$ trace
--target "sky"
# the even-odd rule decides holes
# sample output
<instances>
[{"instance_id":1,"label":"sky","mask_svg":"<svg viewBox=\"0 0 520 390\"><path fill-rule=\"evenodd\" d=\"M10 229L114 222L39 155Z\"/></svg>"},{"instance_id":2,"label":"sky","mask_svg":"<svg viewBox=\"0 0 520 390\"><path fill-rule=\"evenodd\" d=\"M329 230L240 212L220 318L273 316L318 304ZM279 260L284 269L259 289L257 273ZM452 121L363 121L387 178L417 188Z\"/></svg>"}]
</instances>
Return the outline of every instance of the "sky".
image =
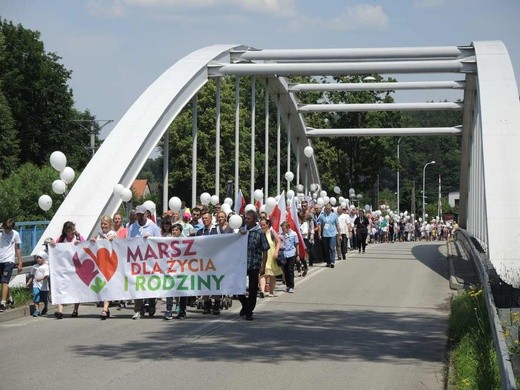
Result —
<instances>
[{"instance_id":1,"label":"sky","mask_svg":"<svg viewBox=\"0 0 520 390\"><path fill-rule=\"evenodd\" d=\"M64 66L73 72L69 84L73 91L77 110L89 109L97 119L114 120L101 133L105 137L133 103L155 79L184 56L203 47L215 44L241 44L264 49L303 48L354 48L440 46L465 46L480 40L502 40L509 51L518 84L520 77L520 0L342 0L56 0L0 0L0 17L21 25L25 28L39 31L46 51L58 54Z\"/></svg>"}]
</instances>

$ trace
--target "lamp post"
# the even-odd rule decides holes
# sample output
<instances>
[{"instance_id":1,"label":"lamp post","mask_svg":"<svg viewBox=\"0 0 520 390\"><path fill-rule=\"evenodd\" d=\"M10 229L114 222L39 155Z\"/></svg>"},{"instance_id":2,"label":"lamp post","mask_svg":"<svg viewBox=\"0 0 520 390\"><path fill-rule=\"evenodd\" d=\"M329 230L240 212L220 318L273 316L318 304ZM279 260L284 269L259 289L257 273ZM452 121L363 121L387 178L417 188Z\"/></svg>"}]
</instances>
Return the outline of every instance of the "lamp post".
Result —
<instances>
[{"instance_id":1,"label":"lamp post","mask_svg":"<svg viewBox=\"0 0 520 390\"><path fill-rule=\"evenodd\" d=\"M435 161L432 161L425 164L423 170L423 199L422 203L423 209L423 222L425 219L425 171L427 166L431 164L435 164Z\"/></svg>"},{"instance_id":2,"label":"lamp post","mask_svg":"<svg viewBox=\"0 0 520 390\"><path fill-rule=\"evenodd\" d=\"M397 145L397 157L398 161L397 174L397 212L399 215L400 211L400 142L402 137L401 136L398 140Z\"/></svg>"}]
</instances>

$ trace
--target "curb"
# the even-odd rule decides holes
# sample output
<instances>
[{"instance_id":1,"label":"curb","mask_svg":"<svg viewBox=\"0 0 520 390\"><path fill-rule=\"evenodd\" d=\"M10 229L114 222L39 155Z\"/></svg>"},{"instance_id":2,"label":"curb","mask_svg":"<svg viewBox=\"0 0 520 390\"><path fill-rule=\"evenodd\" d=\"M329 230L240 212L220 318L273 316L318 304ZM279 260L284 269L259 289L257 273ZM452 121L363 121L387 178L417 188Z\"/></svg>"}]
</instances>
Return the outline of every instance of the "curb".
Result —
<instances>
[{"instance_id":1,"label":"curb","mask_svg":"<svg viewBox=\"0 0 520 390\"><path fill-rule=\"evenodd\" d=\"M0 323L2 323L13 320L25 317L31 316L33 310L30 304L26 306L13 308L9 308L4 312L0 314ZM48 305L48 313L53 313L57 309L57 305ZM49 317L49 314L44 315Z\"/></svg>"}]
</instances>

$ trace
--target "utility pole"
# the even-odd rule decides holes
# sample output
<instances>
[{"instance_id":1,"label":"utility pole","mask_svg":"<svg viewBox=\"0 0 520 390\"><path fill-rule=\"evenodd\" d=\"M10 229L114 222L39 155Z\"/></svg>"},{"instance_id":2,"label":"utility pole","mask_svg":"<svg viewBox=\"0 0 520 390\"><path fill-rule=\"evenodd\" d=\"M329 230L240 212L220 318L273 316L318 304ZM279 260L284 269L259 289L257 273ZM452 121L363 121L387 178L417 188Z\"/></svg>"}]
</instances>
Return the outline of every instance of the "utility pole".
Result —
<instances>
[{"instance_id":1,"label":"utility pole","mask_svg":"<svg viewBox=\"0 0 520 390\"><path fill-rule=\"evenodd\" d=\"M416 214L416 207L415 190L415 181L413 181L412 191L411 196L411 202L412 200L411 207L411 214L417 215Z\"/></svg>"},{"instance_id":2,"label":"utility pole","mask_svg":"<svg viewBox=\"0 0 520 390\"><path fill-rule=\"evenodd\" d=\"M93 158L96 151L96 137L99 132L104 127L114 121L112 120L90 119L81 120L71 120L74 122L78 123L83 129L87 130L90 134L90 144L87 148L90 152ZM96 122L98 125L98 127L95 126Z\"/></svg>"}]
</instances>

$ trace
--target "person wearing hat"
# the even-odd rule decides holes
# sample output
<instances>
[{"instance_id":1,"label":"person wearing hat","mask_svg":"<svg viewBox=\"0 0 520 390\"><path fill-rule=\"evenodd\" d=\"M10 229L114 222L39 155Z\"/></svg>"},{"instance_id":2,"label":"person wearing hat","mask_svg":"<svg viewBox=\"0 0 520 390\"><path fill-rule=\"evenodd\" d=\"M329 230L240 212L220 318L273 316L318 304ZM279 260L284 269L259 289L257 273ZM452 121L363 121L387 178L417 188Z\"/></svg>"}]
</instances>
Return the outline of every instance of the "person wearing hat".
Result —
<instances>
[{"instance_id":1,"label":"person wearing hat","mask_svg":"<svg viewBox=\"0 0 520 390\"><path fill-rule=\"evenodd\" d=\"M33 301L35 309L33 313L33 317L38 317L40 314L40 302L43 302L44 306L46 306L48 300L49 286L49 278L50 274L48 262L48 255L45 251L41 251L36 254L36 259L37 263L31 268L30 277L27 283L28 288L32 282L33 290ZM46 311L42 312L42 314L46 314Z\"/></svg>"},{"instance_id":2,"label":"person wearing hat","mask_svg":"<svg viewBox=\"0 0 520 390\"><path fill-rule=\"evenodd\" d=\"M161 237L161 233L160 229L152 220L147 217L147 209L143 204L136 207L137 221L133 223L129 226L127 238L144 237L142 238L153 237ZM132 319L137 320L144 316L144 299L135 299L134 314ZM147 300L149 305L148 310L149 316L154 316L156 309L156 298L151 298Z\"/></svg>"}]
</instances>

